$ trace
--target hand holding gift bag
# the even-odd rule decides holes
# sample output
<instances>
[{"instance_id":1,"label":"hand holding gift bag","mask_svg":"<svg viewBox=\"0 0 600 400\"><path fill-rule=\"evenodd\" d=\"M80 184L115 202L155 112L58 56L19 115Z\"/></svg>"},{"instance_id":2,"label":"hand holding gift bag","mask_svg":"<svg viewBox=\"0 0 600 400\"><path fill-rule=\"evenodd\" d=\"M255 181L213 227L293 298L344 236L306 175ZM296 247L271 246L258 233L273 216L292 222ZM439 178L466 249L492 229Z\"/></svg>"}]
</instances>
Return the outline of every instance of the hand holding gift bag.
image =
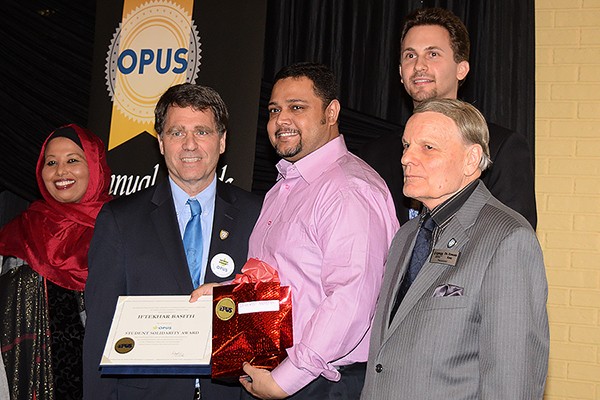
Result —
<instances>
[{"instance_id":1,"label":"hand holding gift bag","mask_svg":"<svg viewBox=\"0 0 600 400\"><path fill-rule=\"evenodd\" d=\"M257 259L249 259L242 269L242 274L238 274L230 285L218 286L213 289L213 330L212 375L213 379L236 378L243 374L242 363L246 361L257 367L272 370L287 356L285 349L293 346L292 323L292 303L291 288L287 286L281 287L276 269Z\"/></svg>"}]
</instances>

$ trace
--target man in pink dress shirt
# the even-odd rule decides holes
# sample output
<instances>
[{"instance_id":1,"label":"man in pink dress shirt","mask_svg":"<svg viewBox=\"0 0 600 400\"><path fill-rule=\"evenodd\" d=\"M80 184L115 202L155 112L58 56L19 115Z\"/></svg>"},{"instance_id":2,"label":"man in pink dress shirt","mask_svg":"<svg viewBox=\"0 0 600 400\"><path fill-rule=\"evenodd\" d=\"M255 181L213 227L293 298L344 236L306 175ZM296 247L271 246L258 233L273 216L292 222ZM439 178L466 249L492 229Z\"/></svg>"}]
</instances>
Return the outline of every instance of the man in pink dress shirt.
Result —
<instances>
[{"instance_id":1,"label":"man in pink dress shirt","mask_svg":"<svg viewBox=\"0 0 600 400\"><path fill-rule=\"evenodd\" d=\"M283 285L292 286L294 346L287 349L288 357L271 372L245 364L243 370L250 376L239 380L249 393L260 399L329 399L332 394L343 399L358 399L363 385L372 319L382 280L389 245L399 226L390 192L381 177L363 161L349 152L338 129L339 102L337 98L337 87L333 73L321 64L301 63L282 68L276 76L269 104L269 120L267 128L271 143L282 160L277 165L278 181L267 194L258 220L250 238L249 256L263 260L277 269Z\"/></svg>"}]
</instances>

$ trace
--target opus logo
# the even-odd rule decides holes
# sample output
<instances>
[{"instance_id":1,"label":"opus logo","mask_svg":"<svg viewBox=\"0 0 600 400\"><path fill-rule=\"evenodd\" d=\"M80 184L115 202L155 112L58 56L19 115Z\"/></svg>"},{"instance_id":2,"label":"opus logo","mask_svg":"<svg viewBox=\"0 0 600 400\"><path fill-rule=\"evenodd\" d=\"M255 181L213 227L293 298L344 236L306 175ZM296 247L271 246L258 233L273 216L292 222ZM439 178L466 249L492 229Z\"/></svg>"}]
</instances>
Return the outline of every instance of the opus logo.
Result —
<instances>
[{"instance_id":1,"label":"opus logo","mask_svg":"<svg viewBox=\"0 0 600 400\"><path fill-rule=\"evenodd\" d=\"M108 49L106 61L106 85L113 104L109 150L125 142L143 131L153 132L154 108L161 95L170 87L176 84L187 82L195 83L199 69L201 47L199 33L191 16L193 8L193 1L182 1L174 2L158 0L143 2L139 0L125 0L122 21L114 34Z\"/></svg>"},{"instance_id":2,"label":"opus logo","mask_svg":"<svg viewBox=\"0 0 600 400\"><path fill-rule=\"evenodd\" d=\"M135 342L132 338L126 337L120 339L116 342L114 347L116 352L120 354L124 354L130 352L135 346Z\"/></svg>"}]
</instances>

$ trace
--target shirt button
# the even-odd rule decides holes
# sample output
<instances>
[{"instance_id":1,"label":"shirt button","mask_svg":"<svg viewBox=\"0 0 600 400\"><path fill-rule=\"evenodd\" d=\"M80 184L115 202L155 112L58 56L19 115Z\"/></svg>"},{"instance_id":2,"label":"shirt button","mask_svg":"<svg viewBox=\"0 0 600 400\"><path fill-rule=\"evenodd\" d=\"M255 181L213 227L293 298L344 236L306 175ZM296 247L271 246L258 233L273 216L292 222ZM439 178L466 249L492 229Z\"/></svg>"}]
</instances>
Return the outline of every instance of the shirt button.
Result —
<instances>
[{"instance_id":1,"label":"shirt button","mask_svg":"<svg viewBox=\"0 0 600 400\"><path fill-rule=\"evenodd\" d=\"M377 373L381 373L383 369L383 366L381 364L377 364L375 367L375 370Z\"/></svg>"},{"instance_id":2,"label":"shirt button","mask_svg":"<svg viewBox=\"0 0 600 400\"><path fill-rule=\"evenodd\" d=\"M269 226L273 223L272 222L270 219L267 223L268 227Z\"/></svg>"}]
</instances>

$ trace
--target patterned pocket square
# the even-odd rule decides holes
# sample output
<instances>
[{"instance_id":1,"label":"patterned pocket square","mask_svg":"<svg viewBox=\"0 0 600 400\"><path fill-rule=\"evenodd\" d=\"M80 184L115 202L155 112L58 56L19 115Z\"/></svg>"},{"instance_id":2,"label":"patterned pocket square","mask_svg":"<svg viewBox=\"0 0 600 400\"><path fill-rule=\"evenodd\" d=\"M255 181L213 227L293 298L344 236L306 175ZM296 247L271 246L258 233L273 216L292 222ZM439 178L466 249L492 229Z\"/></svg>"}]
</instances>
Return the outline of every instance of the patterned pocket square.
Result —
<instances>
[{"instance_id":1,"label":"patterned pocket square","mask_svg":"<svg viewBox=\"0 0 600 400\"><path fill-rule=\"evenodd\" d=\"M435 290L432 297L442 297L459 296L463 296L464 288L455 285L449 284L445 284L438 286Z\"/></svg>"}]
</instances>

